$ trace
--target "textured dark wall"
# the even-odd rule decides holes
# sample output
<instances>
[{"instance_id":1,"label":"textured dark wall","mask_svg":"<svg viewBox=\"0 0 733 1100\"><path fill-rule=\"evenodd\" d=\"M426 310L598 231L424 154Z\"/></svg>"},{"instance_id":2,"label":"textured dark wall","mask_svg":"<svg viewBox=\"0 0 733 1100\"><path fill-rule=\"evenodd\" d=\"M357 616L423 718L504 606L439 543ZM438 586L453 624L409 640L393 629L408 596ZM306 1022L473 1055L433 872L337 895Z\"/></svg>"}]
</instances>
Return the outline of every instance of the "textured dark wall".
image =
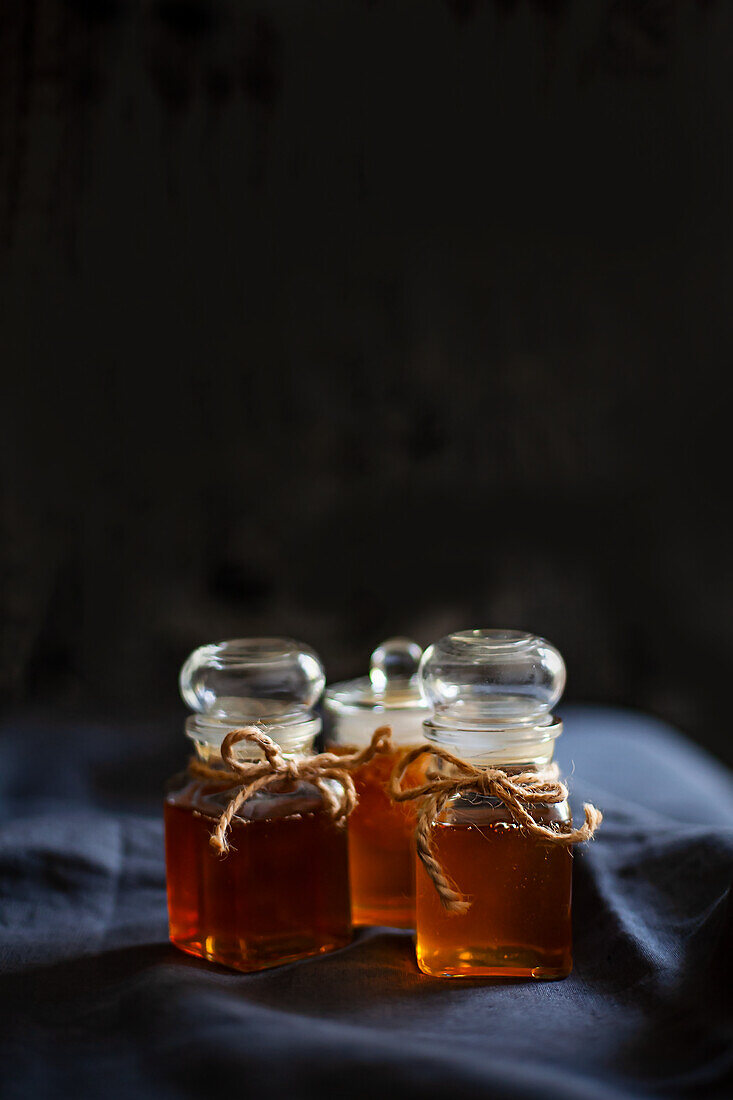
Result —
<instances>
[{"instance_id":1,"label":"textured dark wall","mask_svg":"<svg viewBox=\"0 0 733 1100\"><path fill-rule=\"evenodd\" d=\"M6 700L147 713L176 706L176 669L190 647L217 637L275 632L299 635L321 651L332 679L363 670L371 647L388 633L410 633L425 643L452 628L473 625L521 626L548 635L567 655L572 697L628 703L672 719L727 757L728 671L732 663L727 372L731 350L733 90L730 83L733 5L680 1L258 0L167 2L4 0L0 7L0 206L3 415L2 673Z\"/></svg>"}]
</instances>

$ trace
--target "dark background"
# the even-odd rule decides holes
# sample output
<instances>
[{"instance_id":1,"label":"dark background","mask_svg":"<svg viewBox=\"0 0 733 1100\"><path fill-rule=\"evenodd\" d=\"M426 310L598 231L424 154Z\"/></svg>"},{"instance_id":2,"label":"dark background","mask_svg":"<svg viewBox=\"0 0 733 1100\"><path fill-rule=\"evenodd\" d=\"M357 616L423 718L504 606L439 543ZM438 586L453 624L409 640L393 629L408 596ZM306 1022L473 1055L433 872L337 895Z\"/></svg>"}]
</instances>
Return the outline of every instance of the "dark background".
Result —
<instances>
[{"instance_id":1,"label":"dark background","mask_svg":"<svg viewBox=\"0 0 733 1100\"><path fill-rule=\"evenodd\" d=\"M178 666L195 644L236 635L288 633L313 644L333 679L364 672L370 650L386 635L406 632L425 644L452 629L474 625L523 627L550 637L567 657L570 698L628 704L667 718L728 759L733 597L730 574L729 378L733 269L733 6L721 0L515 0L222 0L179 2L4 0L0 6L0 312L4 374L1 587L3 699L10 708L42 708L55 715L183 715L176 684Z\"/></svg>"}]
</instances>

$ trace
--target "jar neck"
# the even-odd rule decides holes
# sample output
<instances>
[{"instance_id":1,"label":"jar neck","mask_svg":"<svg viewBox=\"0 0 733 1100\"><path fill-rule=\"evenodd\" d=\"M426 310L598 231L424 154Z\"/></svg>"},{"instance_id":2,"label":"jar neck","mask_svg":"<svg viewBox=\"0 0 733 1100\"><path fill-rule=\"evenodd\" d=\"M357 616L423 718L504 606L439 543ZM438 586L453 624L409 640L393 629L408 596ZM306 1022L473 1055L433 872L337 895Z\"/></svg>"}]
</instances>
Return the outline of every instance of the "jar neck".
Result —
<instances>
[{"instance_id":1,"label":"jar neck","mask_svg":"<svg viewBox=\"0 0 733 1100\"><path fill-rule=\"evenodd\" d=\"M329 744L362 749L369 744L376 729L387 724L391 731L391 739L394 746L405 747L417 745L422 739L422 725L426 712L425 708L417 705L408 707L381 707L349 706L327 700L323 707L327 718L326 739Z\"/></svg>"},{"instance_id":2,"label":"jar neck","mask_svg":"<svg viewBox=\"0 0 733 1100\"><path fill-rule=\"evenodd\" d=\"M185 729L186 735L193 741L196 754L203 761L213 766L221 762L221 745L228 733L249 723L213 719L195 714L186 720ZM314 718L308 721L279 726L259 721L256 727L275 741L285 756L298 757L312 755L314 741L321 728L320 718ZM261 748L249 741L241 740L234 747L234 754L238 760L256 762L265 759Z\"/></svg>"},{"instance_id":3,"label":"jar neck","mask_svg":"<svg viewBox=\"0 0 733 1100\"><path fill-rule=\"evenodd\" d=\"M424 735L428 742L438 745L478 768L494 767L516 769L542 768L549 764L553 757L555 740L562 732L563 726L561 720L554 718L548 723L530 727L522 726L489 729L485 727L466 728L449 725L432 718L423 723Z\"/></svg>"}]
</instances>

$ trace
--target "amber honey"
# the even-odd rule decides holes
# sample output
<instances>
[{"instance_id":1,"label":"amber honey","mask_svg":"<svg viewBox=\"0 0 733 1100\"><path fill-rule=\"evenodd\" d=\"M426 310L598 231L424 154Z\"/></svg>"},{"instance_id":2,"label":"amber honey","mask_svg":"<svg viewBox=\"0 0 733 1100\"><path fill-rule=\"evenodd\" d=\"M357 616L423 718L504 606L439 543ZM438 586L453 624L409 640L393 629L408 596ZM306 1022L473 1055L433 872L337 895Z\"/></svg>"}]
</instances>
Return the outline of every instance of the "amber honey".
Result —
<instances>
[{"instance_id":1,"label":"amber honey","mask_svg":"<svg viewBox=\"0 0 733 1100\"><path fill-rule=\"evenodd\" d=\"M414 845L415 812L412 804L395 804L386 790L398 753L376 756L353 776L359 801L349 820L349 856L353 919L356 925L382 925L409 928L415 925L415 868ZM422 782L423 764L418 762L406 772L405 784L416 785Z\"/></svg>"},{"instance_id":2,"label":"amber honey","mask_svg":"<svg viewBox=\"0 0 733 1100\"><path fill-rule=\"evenodd\" d=\"M418 862L416 879L417 937L417 956L419 968L426 974L443 977L477 977L562 978L572 969L571 938L571 894L572 852L567 848L553 845L528 835L498 808L485 804L452 815L452 820L434 823L432 836L435 853L446 873L473 904L466 914L452 915L446 912L424 867ZM545 816L545 820L559 818L556 809Z\"/></svg>"},{"instance_id":3,"label":"amber honey","mask_svg":"<svg viewBox=\"0 0 733 1100\"><path fill-rule=\"evenodd\" d=\"M336 827L322 810L317 792L299 793L278 800L268 796L260 802L255 798L241 808L251 819L233 818L230 838L231 850L223 859L209 846L209 838L226 798L197 782L190 782L167 798L165 806L166 851L170 938L183 951L243 971L257 970L342 947L352 938L348 890L346 829Z\"/></svg>"}]
</instances>

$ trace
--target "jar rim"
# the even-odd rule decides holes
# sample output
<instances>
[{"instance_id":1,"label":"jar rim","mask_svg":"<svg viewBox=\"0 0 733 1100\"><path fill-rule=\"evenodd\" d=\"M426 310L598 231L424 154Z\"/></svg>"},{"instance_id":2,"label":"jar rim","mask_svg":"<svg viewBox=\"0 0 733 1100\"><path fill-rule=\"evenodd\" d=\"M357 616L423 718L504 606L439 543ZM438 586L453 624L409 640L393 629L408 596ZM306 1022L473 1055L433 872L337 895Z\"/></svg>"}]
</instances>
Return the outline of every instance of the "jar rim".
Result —
<instances>
[{"instance_id":1,"label":"jar rim","mask_svg":"<svg viewBox=\"0 0 733 1100\"><path fill-rule=\"evenodd\" d=\"M563 722L559 716L549 715L542 721L534 721L529 724L514 724L490 726L483 722L471 722L460 718L453 720L448 719L443 715L434 715L422 722L427 737L435 741L439 740L439 731L448 735L464 734L478 738L482 735L491 738L519 741L545 741L554 740L562 734Z\"/></svg>"}]
</instances>

